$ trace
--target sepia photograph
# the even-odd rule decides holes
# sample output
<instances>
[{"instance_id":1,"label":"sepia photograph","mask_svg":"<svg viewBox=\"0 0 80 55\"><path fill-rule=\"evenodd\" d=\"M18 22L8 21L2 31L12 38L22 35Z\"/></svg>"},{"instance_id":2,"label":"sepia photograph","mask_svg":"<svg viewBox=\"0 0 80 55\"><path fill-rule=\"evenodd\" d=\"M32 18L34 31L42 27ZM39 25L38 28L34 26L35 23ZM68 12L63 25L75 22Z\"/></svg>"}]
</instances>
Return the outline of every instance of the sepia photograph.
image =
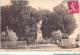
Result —
<instances>
[{"instance_id":1,"label":"sepia photograph","mask_svg":"<svg viewBox=\"0 0 80 55\"><path fill-rule=\"evenodd\" d=\"M0 9L1 13L1 22L0 20L1 24L0 26L1 28L1 38L0 36L1 42L0 40L1 49L0 51L29 51L27 52L32 51L32 52L34 51L47 52L45 51L56 52L60 51L63 52L67 52L65 51L71 52L76 51L74 52L79 52L79 5L78 0L75 1L73 0L68 1L70 0L1 0L0 3L1 11Z\"/></svg>"}]
</instances>

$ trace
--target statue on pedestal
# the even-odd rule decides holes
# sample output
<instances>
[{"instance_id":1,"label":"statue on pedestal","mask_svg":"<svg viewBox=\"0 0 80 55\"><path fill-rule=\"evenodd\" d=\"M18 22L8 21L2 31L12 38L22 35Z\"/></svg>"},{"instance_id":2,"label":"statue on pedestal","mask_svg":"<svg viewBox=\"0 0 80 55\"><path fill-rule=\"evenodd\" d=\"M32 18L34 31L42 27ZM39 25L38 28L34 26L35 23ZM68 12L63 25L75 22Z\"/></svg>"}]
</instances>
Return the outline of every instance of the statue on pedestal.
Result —
<instances>
[{"instance_id":1,"label":"statue on pedestal","mask_svg":"<svg viewBox=\"0 0 80 55\"><path fill-rule=\"evenodd\" d=\"M41 28L42 22L42 20L38 22L37 25L37 37L36 41L40 41L43 40Z\"/></svg>"}]
</instances>

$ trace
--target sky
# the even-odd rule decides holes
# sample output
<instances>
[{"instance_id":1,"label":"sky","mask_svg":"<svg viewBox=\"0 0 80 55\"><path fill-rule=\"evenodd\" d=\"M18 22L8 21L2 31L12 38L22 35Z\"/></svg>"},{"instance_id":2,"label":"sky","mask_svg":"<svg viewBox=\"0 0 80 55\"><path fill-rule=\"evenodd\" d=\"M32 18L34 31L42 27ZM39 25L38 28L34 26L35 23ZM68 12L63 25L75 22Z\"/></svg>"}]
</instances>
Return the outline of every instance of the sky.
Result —
<instances>
[{"instance_id":1,"label":"sky","mask_svg":"<svg viewBox=\"0 0 80 55\"><path fill-rule=\"evenodd\" d=\"M53 8L61 3L63 0L30 0L29 3L29 5L37 9L40 7L45 9L49 9L49 10L53 11ZM73 34L69 36L72 38L72 36L74 39L77 35L78 33L79 35L79 13L75 13L74 16L76 20L77 25L78 25ZM10 1L11 0L1 0L0 2L0 6L9 5L11 4ZM74 36L75 37L73 37L73 36Z\"/></svg>"},{"instance_id":2,"label":"sky","mask_svg":"<svg viewBox=\"0 0 80 55\"><path fill-rule=\"evenodd\" d=\"M45 0L47 1L43 0L29 0L29 5L30 5L35 8L38 9L40 7L45 9L49 8L48 9L52 11L54 7L62 2L64 0L55 0L57 1L53 0ZM1 0L0 3L1 1L0 5L2 6L6 5L10 5L10 3L11 5L10 0ZM54 4L55 4L55 5L54 6Z\"/></svg>"}]
</instances>

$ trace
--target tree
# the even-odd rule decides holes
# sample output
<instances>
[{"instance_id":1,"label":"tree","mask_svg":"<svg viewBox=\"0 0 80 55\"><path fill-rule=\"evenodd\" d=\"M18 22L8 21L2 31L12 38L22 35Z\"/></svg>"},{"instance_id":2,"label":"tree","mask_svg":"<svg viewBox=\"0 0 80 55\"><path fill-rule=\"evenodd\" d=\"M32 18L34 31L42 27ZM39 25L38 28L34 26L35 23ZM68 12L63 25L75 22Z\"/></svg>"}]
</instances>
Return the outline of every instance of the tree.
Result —
<instances>
[{"instance_id":1,"label":"tree","mask_svg":"<svg viewBox=\"0 0 80 55\"><path fill-rule=\"evenodd\" d=\"M56 7L54 8L54 12L56 16L57 20L56 24L57 22L57 27L59 27L58 30L59 28L62 32L67 34L70 35L72 34L77 26L76 23L76 21L73 14L69 14L68 11L68 10L64 5L65 1L62 2L64 3L62 3Z\"/></svg>"},{"instance_id":2,"label":"tree","mask_svg":"<svg viewBox=\"0 0 80 55\"><path fill-rule=\"evenodd\" d=\"M24 21L21 13L23 10L23 6L21 6L19 5L23 3L17 1L16 1L11 1L12 3L12 5L2 7L1 9L2 9L1 13L2 13L1 17L2 15L2 20L1 18L2 22L1 24L2 24L1 28L2 26L2 31L6 31L6 27L10 27L8 28L11 29L17 33L19 36L19 33L23 32L22 31L23 25L22 27L23 21ZM25 4L23 4L23 5L24 5ZM4 21L5 21L5 22L4 23ZM22 22L22 23L21 24L21 22ZM20 36L21 36L21 35L20 34Z\"/></svg>"},{"instance_id":3,"label":"tree","mask_svg":"<svg viewBox=\"0 0 80 55\"><path fill-rule=\"evenodd\" d=\"M7 26L10 26L11 25L10 20L12 19L9 19L10 15L9 17L10 13L9 11L11 6L6 6L8 5L4 6L1 6L1 31L6 31Z\"/></svg>"},{"instance_id":4,"label":"tree","mask_svg":"<svg viewBox=\"0 0 80 55\"><path fill-rule=\"evenodd\" d=\"M36 11L34 8L35 12L32 12L33 9L32 7L28 6L28 1L19 1L19 0L16 0L16 1L11 0L11 2L12 4L8 6L8 5L4 6L1 7L2 10L1 10L2 15L1 16L2 16L2 19L1 20L2 20L1 27L2 28L2 31L6 31L7 34L7 31L6 28L8 27L8 29L13 30L17 35L18 36L18 40L22 40L23 38L25 38L25 40L28 40L26 39L27 37L30 37L30 32L35 32L36 33L36 24L38 23L36 22L36 18L34 18L35 16L31 16L31 12L32 12L32 15L33 15L33 14L36 15L34 14ZM28 31L28 30L26 30L26 27L28 27L28 29L30 28L30 30ZM34 33L33 34L34 35ZM32 9L32 10L31 10ZM4 22L5 21L5 22ZM29 36L28 35L29 35Z\"/></svg>"},{"instance_id":5,"label":"tree","mask_svg":"<svg viewBox=\"0 0 80 55\"><path fill-rule=\"evenodd\" d=\"M50 13L48 13L48 15L45 16L46 17L46 19L43 19L42 28L41 28L43 33L43 37L49 37L50 39L51 35L52 35L52 32L57 31L57 30L61 30L61 32L69 35L71 35L74 31L77 25L76 25L76 21L74 17L73 14L68 14L68 11L67 8L64 6L64 2L62 2L60 5L57 6L53 9L54 12L50 12ZM49 14L50 14L50 15Z\"/></svg>"}]
</instances>

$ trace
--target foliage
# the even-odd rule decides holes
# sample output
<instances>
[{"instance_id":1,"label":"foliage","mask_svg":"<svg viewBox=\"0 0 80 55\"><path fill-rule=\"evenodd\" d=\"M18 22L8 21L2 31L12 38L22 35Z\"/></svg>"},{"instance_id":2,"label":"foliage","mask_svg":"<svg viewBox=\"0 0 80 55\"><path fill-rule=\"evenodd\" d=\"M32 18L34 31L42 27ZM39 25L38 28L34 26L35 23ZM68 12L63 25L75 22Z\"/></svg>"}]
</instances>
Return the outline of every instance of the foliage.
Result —
<instances>
[{"instance_id":1,"label":"foliage","mask_svg":"<svg viewBox=\"0 0 80 55\"><path fill-rule=\"evenodd\" d=\"M6 32L2 32L1 37L1 41L17 41L18 38L15 32L12 31L14 30L7 30L7 33L9 34L4 33Z\"/></svg>"},{"instance_id":2,"label":"foliage","mask_svg":"<svg viewBox=\"0 0 80 55\"><path fill-rule=\"evenodd\" d=\"M61 4L57 6L52 10L55 12L49 12L47 16L46 14L46 19L43 19L42 28L43 37L46 38L47 37L51 37L53 31L61 30L61 32L66 34L71 35L74 31L77 25L76 26L76 21L73 15L74 14L68 14L68 11L65 6L62 5L64 4ZM50 15L49 16L49 14L50 14Z\"/></svg>"},{"instance_id":3,"label":"foliage","mask_svg":"<svg viewBox=\"0 0 80 55\"><path fill-rule=\"evenodd\" d=\"M72 14L68 14L68 10L62 5L59 5L54 8L54 12L49 11L51 10L39 8L39 10L37 10L34 8L28 5L29 2L27 1L21 1L17 0L15 1L11 0L12 5L11 3L11 5L1 6L1 19L2 17L1 22L2 20L1 25L1 29L2 27L1 31L5 31L8 35L7 30L9 29L14 31L12 32L15 32L18 37L18 40L27 40L29 38L33 38L35 41L37 32L37 26L36 26L39 21L42 20L42 26L41 28L43 37L45 38L49 37L50 38L52 34L53 31L61 30L61 32L69 35L75 30L76 26L76 22L73 15ZM5 28L9 27L8 28L8 29Z\"/></svg>"},{"instance_id":4,"label":"foliage","mask_svg":"<svg viewBox=\"0 0 80 55\"><path fill-rule=\"evenodd\" d=\"M1 9L2 16L1 14L2 17L1 22L2 20L1 26L2 24L1 28L2 26L2 31L6 31L7 34L7 32L6 28L9 27L8 29L13 30L15 32L16 32L17 35L20 41L21 40L22 40L24 36L26 40L26 34L31 34L28 32L32 32L33 31L33 32L37 30L35 30L36 27L36 19L35 21L34 17L30 17L30 9L33 9L29 6L28 5L28 1L11 1L12 3L12 5L7 6L3 6L1 7L2 11ZM31 30L28 30L26 32L26 27L29 27L27 28ZM31 27L32 27L32 28L31 29ZM34 29L34 30L33 30L33 29Z\"/></svg>"},{"instance_id":5,"label":"foliage","mask_svg":"<svg viewBox=\"0 0 80 55\"><path fill-rule=\"evenodd\" d=\"M1 41L9 41L9 38L5 32L2 32L1 37Z\"/></svg>"},{"instance_id":6,"label":"foliage","mask_svg":"<svg viewBox=\"0 0 80 55\"><path fill-rule=\"evenodd\" d=\"M58 6L54 8L54 12L57 18L57 22L56 22L58 26L62 32L68 34L69 35L73 33L76 27L77 27L75 18L74 18L73 14L68 14L68 9L67 11L66 7L59 5L61 6Z\"/></svg>"}]
</instances>

